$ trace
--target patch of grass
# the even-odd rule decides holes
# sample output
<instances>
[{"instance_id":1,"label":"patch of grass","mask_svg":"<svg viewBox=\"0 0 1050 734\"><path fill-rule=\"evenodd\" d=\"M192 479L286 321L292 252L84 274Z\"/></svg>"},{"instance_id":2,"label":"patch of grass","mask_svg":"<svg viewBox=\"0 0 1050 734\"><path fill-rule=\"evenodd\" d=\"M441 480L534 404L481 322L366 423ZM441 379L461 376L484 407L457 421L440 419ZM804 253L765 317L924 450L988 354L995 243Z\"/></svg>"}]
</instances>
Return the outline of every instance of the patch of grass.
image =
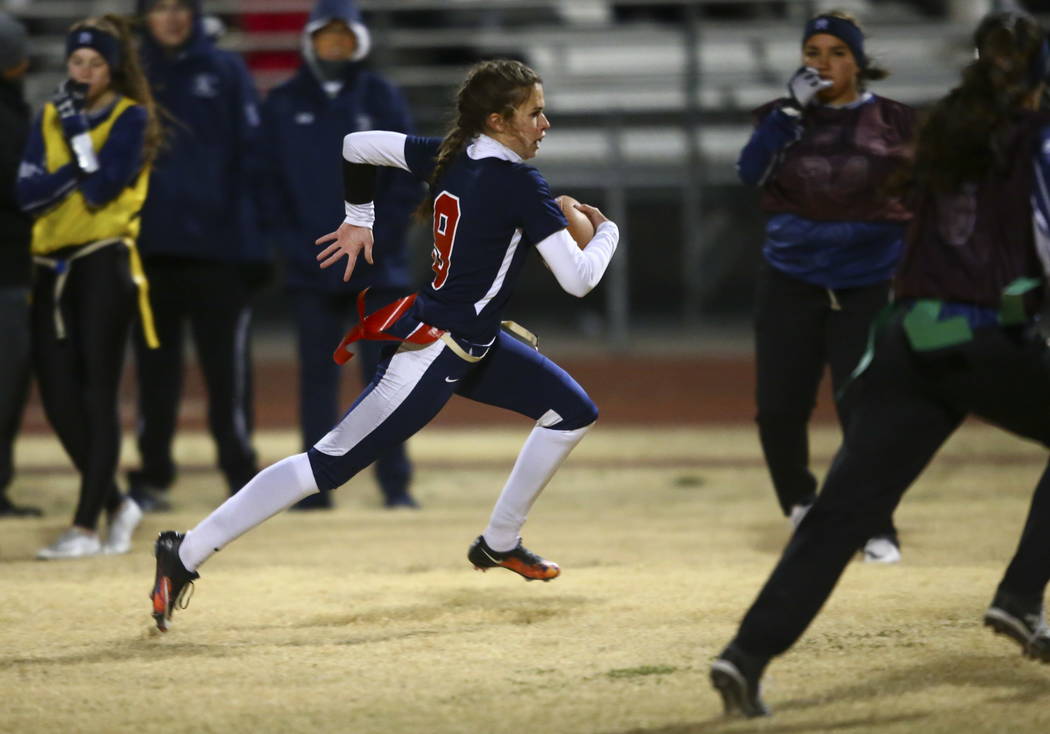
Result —
<instances>
[{"instance_id":1,"label":"patch of grass","mask_svg":"<svg viewBox=\"0 0 1050 734\"><path fill-rule=\"evenodd\" d=\"M630 678L657 675L665 675L675 672L679 669L674 666L662 665L644 665L628 668L614 669L607 672L607 676L614 679Z\"/></svg>"}]
</instances>

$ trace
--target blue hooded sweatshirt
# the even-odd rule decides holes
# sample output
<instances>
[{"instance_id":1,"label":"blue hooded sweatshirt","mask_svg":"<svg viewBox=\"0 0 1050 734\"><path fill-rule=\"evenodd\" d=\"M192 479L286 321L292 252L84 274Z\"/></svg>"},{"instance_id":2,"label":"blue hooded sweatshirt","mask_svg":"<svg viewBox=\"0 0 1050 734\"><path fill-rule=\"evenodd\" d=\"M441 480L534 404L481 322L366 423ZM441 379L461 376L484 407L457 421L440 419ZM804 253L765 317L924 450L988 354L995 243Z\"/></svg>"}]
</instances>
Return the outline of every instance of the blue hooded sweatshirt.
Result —
<instances>
[{"instance_id":1,"label":"blue hooded sweatshirt","mask_svg":"<svg viewBox=\"0 0 1050 734\"><path fill-rule=\"evenodd\" d=\"M237 263L261 262L268 257L258 234L257 201L262 162L260 145L262 133L257 94L246 66L239 55L218 49L204 33L199 0L184 0L193 11L193 30L185 46L170 55L143 29L141 57L156 99L172 119L165 119L166 143L154 165L147 202L143 210L139 247L145 256L165 255ZM137 0L138 13L142 17L157 0Z\"/></svg>"},{"instance_id":2,"label":"blue hooded sweatshirt","mask_svg":"<svg viewBox=\"0 0 1050 734\"><path fill-rule=\"evenodd\" d=\"M372 129L411 133L412 125L406 101L394 86L379 75L362 67L361 61L367 54L371 42L354 0L318 0L303 31L303 63L292 78L271 90L262 108L268 161L267 192L264 221L286 263L285 271L288 287L331 291L360 290L365 287L407 290L412 284L404 239L412 211L422 197L422 187L407 172L390 168L379 168L375 199L374 266L360 258L349 284L342 282L343 267L337 266L322 270L317 266L315 238L334 230L345 217L341 154L343 137L351 132ZM332 20L343 20L357 37L357 50L348 63L327 69L314 57L311 34Z\"/></svg>"}]
</instances>

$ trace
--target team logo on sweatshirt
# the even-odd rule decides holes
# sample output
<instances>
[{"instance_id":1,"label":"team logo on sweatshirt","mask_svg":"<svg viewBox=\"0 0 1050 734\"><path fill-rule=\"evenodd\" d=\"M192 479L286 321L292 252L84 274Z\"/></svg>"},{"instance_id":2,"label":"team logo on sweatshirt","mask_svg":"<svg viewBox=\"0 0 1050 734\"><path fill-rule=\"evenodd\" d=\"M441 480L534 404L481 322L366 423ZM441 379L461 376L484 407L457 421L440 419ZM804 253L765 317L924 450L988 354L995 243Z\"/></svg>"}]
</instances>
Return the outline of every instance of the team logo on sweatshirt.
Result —
<instances>
[{"instance_id":1,"label":"team logo on sweatshirt","mask_svg":"<svg viewBox=\"0 0 1050 734\"><path fill-rule=\"evenodd\" d=\"M313 113L308 111L295 113L294 122L300 125L309 125L314 123L315 117Z\"/></svg>"},{"instance_id":2,"label":"team logo on sweatshirt","mask_svg":"<svg viewBox=\"0 0 1050 734\"><path fill-rule=\"evenodd\" d=\"M201 73L194 77L192 83L192 92L195 96L207 98L213 98L219 96L219 80L217 75L210 73Z\"/></svg>"}]
</instances>

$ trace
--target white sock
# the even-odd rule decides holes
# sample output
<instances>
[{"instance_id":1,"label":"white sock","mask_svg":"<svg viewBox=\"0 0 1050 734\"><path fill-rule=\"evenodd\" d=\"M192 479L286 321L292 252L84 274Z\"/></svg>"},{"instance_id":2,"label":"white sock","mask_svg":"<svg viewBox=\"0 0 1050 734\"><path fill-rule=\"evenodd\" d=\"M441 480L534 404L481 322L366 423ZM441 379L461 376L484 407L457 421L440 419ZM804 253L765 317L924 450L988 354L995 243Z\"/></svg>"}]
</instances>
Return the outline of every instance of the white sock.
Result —
<instances>
[{"instance_id":1,"label":"white sock","mask_svg":"<svg viewBox=\"0 0 1050 734\"><path fill-rule=\"evenodd\" d=\"M519 541L519 532L532 505L560 465L593 424L570 431L554 430L536 425L530 434L517 458L511 473L493 509L488 526L483 533L484 540L493 551L505 551L513 549Z\"/></svg>"},{"instance_id":2,"label":"white sock","mask_svg":"<svg viewBox=\"0 0 1050 734\"><path fill-rule=\"evenodd\" d=\"M319 491L307 454L301 453L284 459L260 472L242 488L186 534L179 550L179 556L187 570L194 571L213 554L240 536L303 498Z\"/></svg>"}]
</instances>

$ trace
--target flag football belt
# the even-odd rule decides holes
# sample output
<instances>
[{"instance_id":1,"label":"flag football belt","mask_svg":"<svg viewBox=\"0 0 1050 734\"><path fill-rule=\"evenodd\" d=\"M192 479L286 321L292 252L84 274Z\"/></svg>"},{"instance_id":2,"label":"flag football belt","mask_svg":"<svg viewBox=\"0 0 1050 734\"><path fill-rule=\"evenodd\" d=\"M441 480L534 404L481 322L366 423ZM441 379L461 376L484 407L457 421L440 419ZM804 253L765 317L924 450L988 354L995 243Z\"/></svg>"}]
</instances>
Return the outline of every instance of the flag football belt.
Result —
<instances>
[{"instance_id":1,"label":"flag football belt","mask_svg":"<svg viewBox=\"0 0 1050 734\"><path fill-rule=\"evenodd\" d=\"M359 294L357 299L358 323L344 337L333 354L333 360L340 365L345 364L354 356L350 346L359 340L392 341L425 346L441 339L455 355L468 362L479 362L483 356L473 356L463 349L448 332L421 322L414 330L405 337L400 337L389 333L385 330L394 324L409 310L416 300L417 294L406 296L384 306L370 314L365 315L365 301L366 289Z\"/></svg>"},{"instance_id":2,"label":"flag football belt","mask_svg":"<svg viewBox=\"0 0 1050 734\"><path fill-rule=\"evenodd\" d=\"M57 339L62 340L67 336L61 311L60 302L73 262L112 245L122 244L128 247L132 279L137 289L140 319L146 343L151 348L156 348L160 345L155 329L148 293L148 282L136 247L133 241L125 238L110 238L83 245L63 258L34 255L33 259L36 264L53 270L56 274L53 292L54 312L53 316Z\"/></svg>"},{"instance_id":3,"label":"flag football belt","mask_svg":"<svg viewBox=\"0 0 1050 734\"><path fill-rule=\"evenodd\" d=\"M938 299L917 299L913 301L888 304L876 315L869 330L866 350L849 378L836 394L836 399L840 398L848 385L865 371L874 359L877 339L883 330L896 314L906 312L900 321L911 348L917 352L927 352L955 346L972 341L974 336L972 327L965 317L960 315L944 319L940 317L945 302ZM1025 308L1024 296L1044 284L1041 279L1021 277L1011 282L1004 288L996 316L999 326L1006 327L1023 324L1030 318Z\"/></svg>"}]
</instances>

